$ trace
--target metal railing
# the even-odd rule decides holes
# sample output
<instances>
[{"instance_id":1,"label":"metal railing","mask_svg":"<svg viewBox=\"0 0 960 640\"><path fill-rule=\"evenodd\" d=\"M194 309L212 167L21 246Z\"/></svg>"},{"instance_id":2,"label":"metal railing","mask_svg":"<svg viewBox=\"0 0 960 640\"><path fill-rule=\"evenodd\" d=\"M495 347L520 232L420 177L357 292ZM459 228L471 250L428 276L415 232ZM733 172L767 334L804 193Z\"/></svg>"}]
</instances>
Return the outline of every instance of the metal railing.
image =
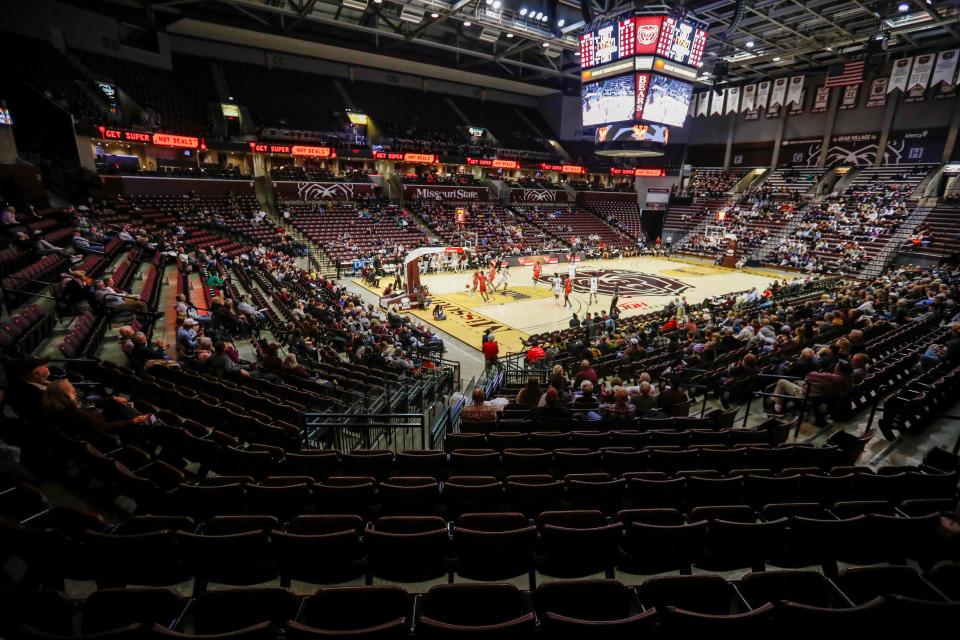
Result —
<instances>
[{"instance_id":1,"label":"metal railing","mask_svg":"<svg viewBox=\"0 0 960 640\"><path fill-rule=\"evenodd\" d=\"M357 448L370 449L400 450L412 448L410 444L419 440L419 448L425 450L428 442L428 431L423 413L325 413L309 412L304 414L306 445L313 448L323 448L350 451Z\"/></svg>"}]
</instances>

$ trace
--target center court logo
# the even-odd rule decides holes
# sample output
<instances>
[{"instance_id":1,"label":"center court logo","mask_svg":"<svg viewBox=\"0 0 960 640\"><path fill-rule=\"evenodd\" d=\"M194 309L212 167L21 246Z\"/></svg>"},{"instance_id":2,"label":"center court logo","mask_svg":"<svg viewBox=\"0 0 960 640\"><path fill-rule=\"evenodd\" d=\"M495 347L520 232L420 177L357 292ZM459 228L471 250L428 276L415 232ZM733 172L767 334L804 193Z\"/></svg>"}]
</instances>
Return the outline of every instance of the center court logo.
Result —
<instances>
[{"instance_id":1,"label":"center court logo","mask_svg":"<svg viewBox=\"0 0 960 640\"><path fill-rule=\"evenodd\" d=\"M619 296L624 297L647 296L667 296L676 295L690 288L690 285L673 278L624 270L579 270L573 284L573 291L580 293L588 293L590 289L590 277L598 277L598 293L605 295L613 295L615 288L619 286ZM541 275L539 282L552 283L552 275Z\"/></svg>"}]
</instances>

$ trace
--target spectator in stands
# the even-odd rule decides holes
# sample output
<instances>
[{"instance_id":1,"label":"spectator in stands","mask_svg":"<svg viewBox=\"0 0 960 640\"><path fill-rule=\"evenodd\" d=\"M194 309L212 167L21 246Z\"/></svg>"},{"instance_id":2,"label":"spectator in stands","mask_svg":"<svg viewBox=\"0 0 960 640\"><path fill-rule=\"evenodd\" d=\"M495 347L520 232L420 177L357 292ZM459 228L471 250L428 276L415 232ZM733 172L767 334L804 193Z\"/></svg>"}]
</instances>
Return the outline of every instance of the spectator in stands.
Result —
<instances>
[{"instance_id":1,"label":"spectator in stands","mask_svg":"<svg viewBox=\"0 0 960 640\"><path fill-rule=\"evenodd\" d=\"M598 376L596 370L592 368L589 360L583 359L580 364L580 371L578 371L574 378L574 386L579 387L584 380L589 380L595 386L598 382Z\"/></svg>"},{"instance_id":2,"label":"spectator in stands","mask_svg":"<svg viewBox=\"0 0 960 640\"><path fill-rule=\"evenodd\" d=\"M240 295L237 299L236 309L243 314L252 326L256 327L265 320L265 314L249 303L244 295Z\"/></svg>"},{"instance_id":3,"label":"spectator in stands","mask_svg":"<svg viewBox=\"0 0 960 640\"><path fill-rule=\"evenodd\" d=\"M16 212L14 206L8 206L3 209L0 221L5 228L9 228L20 224L16 218Z\"/></svg>"},{"instance_id":4,"label":"spectator in stands","mask_svg":"<svg viewBox=\"0 0 960 640\"><path fill-rule=\"evenodd\" d=\"M207 370L213 375L218 378L236 379L250 376L250 372L243 366L238 364L228 355L226 343L221 340L214 343L214 354L206 363Z\"/></svg>"},{"instance_id":5,"label":"spectator in stands","mask_svg":"<svg viewBox=\"0 0 960 640\"><path fill-rule=\"evenodd\" d=\"M78 252L85 253L92 253L100 255L104 254L104 244L97 242L93 242L85 237L79 231L75 231L72 242L74 247Z\"/></svg>"},{"instance_id":6,"label":"spectator in stands","mask_svg":"<svg viewBox=\"0 0 960 640\"><path fill-rule=\"evenodd\" d=\"M225 283L224 279L220 276L218 272L212 269L209 276L207 279L206 285L214 289L218 292L221 292Z\"/></svg>"},{"instance_id":7,"label":"spectator in stands","mask_svg":"<svg viewBox=\"0 0 960 640\"><path fill-rule=\"evenodd\" d=\"M845 361L838 361L832 372L815 371L807 375L804 382L799 384L783 379L778 381L774 392L777 394L802 398L809 386L809 397L816 408L823 400L828 402L849 392L853 386L852 375L853 371L849 363ZM774 411L779 414L783 412L783 398L775 398ZM825 425L825 414L817 413L817 424L821 426Z\"/></svg>"},{"instance_id":8,"label":"spectator in stands","mask_svg":"<svg viewBox=\"0 0 960 640\"><path fill-rule=\"evenodd\" d=\"M527 351L526 356L526 363L532 366L537 365L546 358L546 353L542 346L540 346L538 339L533 339L530 346Z\"/></svg>"},{"instance_id":9,"label":"spectator in stands","mask_svg":"<svg viewBox=\"0 0 960 640\"><path fill-rule=\"evenodd\" d=\"M72 254L44 239L42 230L35 230L33 234L33 240L31 244L32 248L36 255L41 256L52 255L56 255L77 261L81 260L83 256ZM17 235L27 240L27 235L21 232Z\"/></svg>"},{"instance_id":10,"label":"spectator in stands","mask_svg":"<svg viewBox=\"0 0 960 640\"><path fill-rule=\"evenodd\" d=\"M461 414L462 421L472 423L487 423L496 421L496 411L494 407L490 406L485 403L485 393L482 388L478 387L472 391L472 404L465 406Z\"/></svg>"},{"instance_id":11,"label":"spectator in stands","mask_svg":"<svg viewBox=\"0 0 960 640\"><path fill-rule=\"evenodd\" d=\"M596 409L599 405L594 393L594 383L587 379L583 379L579 386L579 393L573 401L572 405L574 409Z\"/></svg>"},{"instance_id":12,"label":"spectator in stands","mask_svg":"<svg viewBox=\"0 0 960 640\"><path fill-rule=\"evenodd\" d=\"M538 406L543 394L540 384L537 378L531 377L525 386L518 393L514 401L515 404L533 408Z\"/></svg>"},{"instance_id":13,"label":"spectator in stands","mask_svg":"<svg viewBox=\"0 0 960 640\"><path fill-rule=\"evenodd\" d=\"M602 414L606 417L617 419L632 417L636 411L636 407L630 400L629 392L621 387L616 387L614 391L613 400L612 404L608 403L601 405Z\"/></svg>"},{"instance_id":14,"label":"spectator in stands","mask_svg":"<svg viewBox=\"0 0 960 640\"><path fill-rule=\"evenodd\" d=\"M563 401L560 394L557 389L551 385L543 395L541 403L533 412L533 416L539 420L556 420L560 421L565 420L569 417L569 411L567 407L567 403Z\"/></svg>"},{"instance_id":15,"label":"spectator in stands","mask_svg":"<svg viewBox=\"0 0 960 640\"><path fill-rule=\"evenodd\" d=\"M201 316L199 312L195 306L187 300L185 294L176 294L175 299L175 310L178 317L184 318L189 317L197 321L199 325L209 329L212 323L212 318L208 316Z\"/></svg>"},{"instance_id":16,"label":"spectator in stands","mask_svg":"<svg viewBox=\"0 0 960 640\"><path fill-rule=\"evenodd\" d=\"M183 357L193 355L197 349L198 345L197 341L198 335L197 328L197 321L192 318L188 317L181 321L178 319L179 326L177 330L177 334L176 345L178 356Z\"/></svg>"},{"instance_id":17,"label":"spectator in stands","mask_svg":"<svg viewBox=\"0 0 960 640\"><path fill-rule=\"evenodd\" d=\"M689 401L689 397L678 381L671 381L658 396L658 400L659 408L664 411L669 415L674 416L679 415L686 416L688 411Z\"/></svg>"},{"instance_id":18,"label":"spectator in stands","mask_svg":"<svg viewBox=\"0 0 960 640\"><path fill-rule=\"evenodd\" d=\"M146 314L149 310L146 303L115 286L112 277L107 277L97 283L97 291L94 296L108 309L115 311L129 311L142 314Z\"/></svg>"},{"instance_id":19,"label":"spectator in stands","mask_svg":"<svg viewBox=\"0 0 960 640\"><path fill-rule=\"evenodd\" d=\"M654 386L648 381L643 379L636 388L631 388L630 399L635 408L635 411L639 413L645 413L655 409L657 406L657 399Z\"/></svg>"},{"instance_id":20,"label":"spectator in stands","mask_svg":"<svg viewBox=\"0 0 960 640\"><path fill-rule=\"evenodd\" d=\"M153 345L148 344L148 340L146 334L142 332L136 332L132 337L133 347L131 353L131 357L135 365L135 369L140 370L152 360L167 360L170 358L164 353L165 346L162 341L156 340Z\"/></svg>"},{"instance_id":21,"label":"spectator in stands","mask_svg":"<svg viewBox=\"0 0 960 640\"><path fill-rule=\"evenodd\" d=\"M280 372L283 367L283 359L279 356L280 345L276 343L270 343L266 350L266 356L261 360L260 365L263 370L276 372Z\"/></svg>"},{"instance_id":22,"label":"spectator in stands","mask_svg":"<svg viewBox=\"0 0 960 640\"><path fill-rule=\"evenodd\" d=\"M48 384L41 401L43 411L50 421L70 432L97 431L114 431L148 423L152 420L152 415L138 414L129 402L119 397L108 398L103 401L99 410L83 408L72 383L68 379L53 380Z\"/></svg>"},{"instance_id":23,"label":"spectator in stands","mask_svg":"<svg viewBox=\"0 0 960 640\"><path fill-rule=\"evenodd\" d=\"M290 353L284 357L282 365L282 372L291 375L302 378L310 378L311 376L308 370L298 362L296 354Z\"/></svg>"},{"instance_id":24,"label":"spectator in stands","mask_svg":"<svg viewBox=\"0 0 960 640\"><path fill-rule=\"evenodd\" d=\"M25 421L34 422L41 418L41 401L49 383L50 371L48 367L48 358L27 357L10 361L6 367L6 374L8 378L8 384L5 395L6 402L13 408L19 418Z\"/></svg>"}]
</instances>

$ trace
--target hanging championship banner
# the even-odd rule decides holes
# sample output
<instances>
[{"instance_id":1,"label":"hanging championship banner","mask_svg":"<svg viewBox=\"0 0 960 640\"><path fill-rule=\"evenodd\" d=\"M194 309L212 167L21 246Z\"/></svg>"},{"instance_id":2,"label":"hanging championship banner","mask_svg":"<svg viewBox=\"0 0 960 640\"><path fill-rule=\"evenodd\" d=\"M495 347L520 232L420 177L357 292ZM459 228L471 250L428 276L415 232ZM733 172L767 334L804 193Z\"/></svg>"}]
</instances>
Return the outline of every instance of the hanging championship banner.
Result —
<instances>
[{"instance_id":1,"label":"hanging championship banner","mask_svg":"<svg viewBox=\"0 0 960 640\"><path fill-rule=\"evenodd\" d=\"M913 58L904 58L894 61L887 89L887 93L897 89L905 91L907 87L907 83Z\"/></svg>"},{"instance_id":2,"label":"hanging championship banner","mask_svg":"<svg viewBox=\"0 0 960 640\"><path fill-rule=\"evenodd\" d=\"M804 76L798 75L790 78L786 99L786 105L794 105L799 104L802 110L803 100L803 96Z\"/></svg>"},{"instance_id":3,"label":"hanging championship banner","mask_svg":"<svg viewBox=\"0 0 960 640\"><path fill-rule=\"evenodd\" d=\"M743 88L743 95L741 107L741 111L750 111L754 109L756 93L756 83Z\"/></svg>"},{"instance_id":4,"label":"hanging championship banner","mask_svg":"<svg viewBox=\"0 0 960 640\"><path fill-rule=\"evenodd\" d=\"M787 86L787 78L779 78L774 81L770 101L770 106L772 107L784 104Z\"/></svg>"},{"instance_id":5,"label":"hanging championship banner","mask_svg":"<svg viewBox=\"0 0 960 640\"><path fill-rule=\"evenodd\" d=\"M806 97L806 91L807 90L803 89L800 94L799 100L795 102L789 103L789 115L802 115L804 112L804 108Z\"/></svg>"},{"instance_id":6,"label":"hanging championship banner","mask_svg":"<svg viewBox=\"0 0 960 640\"><path fill-rule=\"evenodd\" d=\"M881 107L886 105L887 97L887 92L888 78L877 78L872 81L869 95L866 101L865 106L869 108Z\"/></svg>"},{"instance_id":7,"label":"hanging championship banner","mask_svg":"<svg viewBox=\"0 0 960 640\"><path fill-rule=\"evenodd\" d=\"M942 83L949 85L955 85L954 78L956 74L959 49L953 49L940 52L937 58L930 81L931 86L936 87Z\"/></svg>"},{"instance_id":8,"label":"hanging championship banner","mask_svg":"<svg viewBox=\"0 0 960 640\"><path fill-rule=\"evenodd\" d=\"M838 108L842 110L847 110L856 108L858 99L860 85L850 85L845 87L844 86L840 104Z\"/></svg>"},{"instance_id":9,"label":"hanging championship banner","mask_svg":"<svg viewBox=\"0 0 960 640\"><path fill-rule=\"evenodd\" d=\"M817 88L813 104L811 109L811 113L816 113L825 112L828 108L830 96L830 87L822 86Z\"/></svg>"},{"instance_id":10,"label":"hanging championship banner","mask_svg":"<svg viewBox=\"0 0 960 640\"><path fill-rule=\"evenodd\" d=\"M906 95L904 102L920 102L924 100L935 58L935 54L925 54L916 57L909 77Z\"/></svg>"},{"instance_id":11,"label":"hanging championship banner","mask_svg":"<svg viewBox=\"0 0 960 640\"><path fill-rule=\"evenodd\" d=\"M723 115L724 95L724 90L711 90L710 111L710 115Z\"/></svg>"},{"instance_id":12,"label":"hanging championship banner","mask_svg":"<svg viewBox=\"0 0 960 640\"><path fill-rule=\"evenodd\" d=\"M726 109L725 113L736 113L739 109L740 87L731 87L727 89L726 105Z\"/></svg>"},{"instance_id":13,"label":"hanging championship banner","mask_svg":"<svg viewBox=\"0 0 960 640\"><path fill-rule=\"evenodd\" d=\"M757 86L757 91L755 108L764 109L766 108L771 86L771 81L762 81Z\"/></svg>"},{"instance_id":14,"label":"hanging championship banner","mask_svg":"<svg viewBox=\"0 0 960 640\"><path fill-rule=\"evenodd\" d=\"M697 107L696 114L699 118L699 116L704 116L708 115L710 93L709 91L705 91L698 94L697 99Z\"/></svg>"},{"instance_id":15,"label":"hanging championship banner","mask_svg":"<svg viewBox=\"0 0 960 640\"><path fill-rule=\"evenodd\" d=\"M933 89L933 99L937 100L944 99L954 99L957 95L957 84L950 85L945 83L941 83Z\"/></svg>"}]
</instances>

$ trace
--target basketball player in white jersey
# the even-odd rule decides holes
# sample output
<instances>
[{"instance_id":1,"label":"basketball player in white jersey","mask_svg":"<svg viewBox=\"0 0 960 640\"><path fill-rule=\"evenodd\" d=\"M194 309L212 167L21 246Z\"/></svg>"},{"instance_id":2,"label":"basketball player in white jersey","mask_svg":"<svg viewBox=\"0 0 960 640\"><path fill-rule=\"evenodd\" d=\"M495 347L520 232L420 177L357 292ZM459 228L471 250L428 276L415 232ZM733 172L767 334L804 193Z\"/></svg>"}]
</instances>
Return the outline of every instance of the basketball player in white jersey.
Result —
<instances>
[{"instance_id":1,"label":"basketball player in white jersey","mask_svg":"<svg viewBox=\"0 0 960 640\"><path fill-rule=\"evenodd\" d=\"M553 277L553 292L555 300L555 304L559 306L560 304L560 296L563 290L563 282L558 273Z\"/></svg>"},{"instance_id":2,"label":"basketball player in white jersey","mask_svg":"<svg viewBox=\"0 0 960 640\"><path fill-rule=\"evenodd\" d=\"M598 301L598 278L595 276L591 276L589 283L589 292L588 305Z\"/></svg>"}]
</instances>

